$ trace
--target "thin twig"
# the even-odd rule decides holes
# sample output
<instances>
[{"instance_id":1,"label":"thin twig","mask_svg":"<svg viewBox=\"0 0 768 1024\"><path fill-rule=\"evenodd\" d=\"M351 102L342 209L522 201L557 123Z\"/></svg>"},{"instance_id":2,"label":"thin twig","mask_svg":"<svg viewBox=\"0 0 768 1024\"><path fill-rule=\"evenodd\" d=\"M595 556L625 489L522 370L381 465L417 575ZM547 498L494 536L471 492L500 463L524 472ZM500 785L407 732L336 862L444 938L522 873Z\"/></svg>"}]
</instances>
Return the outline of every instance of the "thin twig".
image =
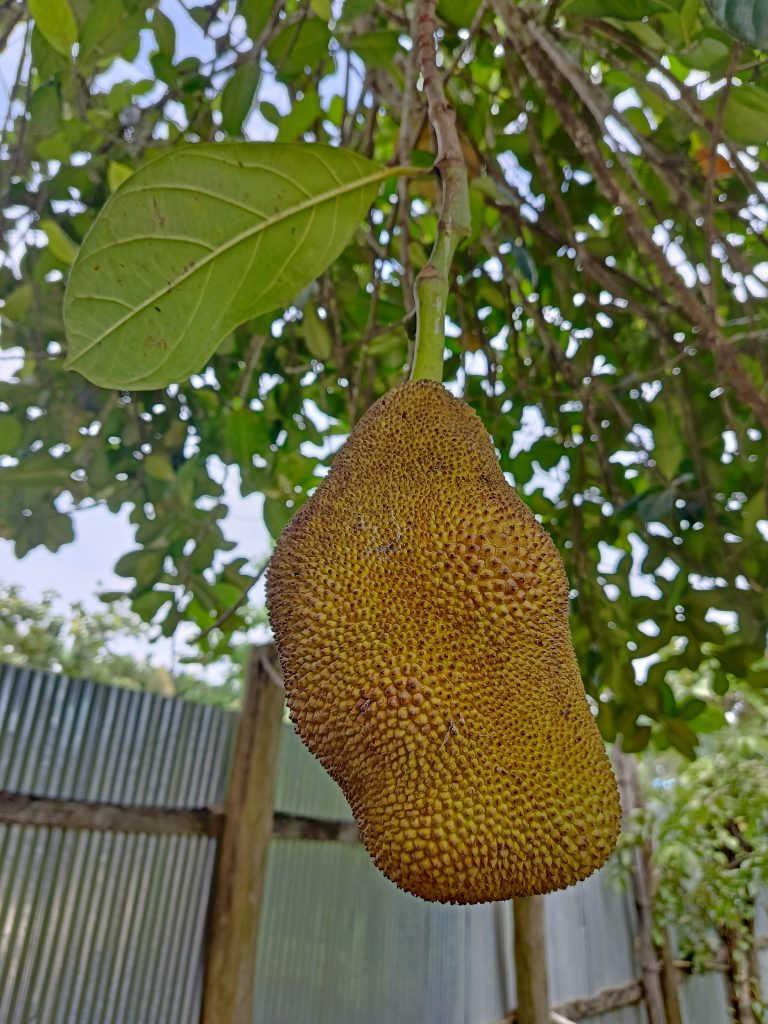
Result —
<instances>
[{"instance_id":1,"label":"thin twig","mask_svg":"<svg viewBox=\"0 0 768 1024\"><path fill-rule=\"evenodd\" d=\"M215 622L205 629L194 639L193 643L198 644L208 637L213 631L219 628L233 616L246 601L249 593L256 585L265 573L268 563L265 562L254 577L248 580L239 597L232 605L219 615Z\"/></svg>"},{"instance_id":2,"label":"thin twig","mask_svg":"<svg viewBox=\"0 0 768 1024\"><path fill-rule=\"evenodd\" d=\"M764 427L768 427L768 402L727 343L707 304L701 302L694 291L690 290L668 259L667 254L656 245L636 203L635 198L620 180L609 170L601 153L601 136L592 130L587 118L580 116L574 117L574 110L567 98L550 55L539 48L518 8L501 0L494 0L495 9L505 24L521 55L544 91L549 102L565 124L570 120L573 125L573 141L588 165L598 187L608 201L622 209L628 235L654 268L675 299L693 328L697 329L703 342L713 353L719 370L739 399L752 408L757 419Z\"/></svg>"},{"instance_id":3,"label":"thin twig","mask_svg":"<svg viewBox=\"0 0 768 1024\"><path fill-rule=\"evenodd\" d=\"M720 94L710 139L710 150L706 176L704 221L705 249L709 281L707 285L709 303L714 315L717 307L717 292L715 274L713 246L716 234L714 219L714 203L715 175L718 154L717 149L722 132L727 102L731 92L734 70L741 52L741 45L737 45L733 51L725 78L725 84Z\"/></svg>"},{"instance_id":4,"label":"thin twig","mask_svg":"<svg viewBox=\"0 0 768 1024\"><path fill-rule=\"evenodd\" d=\"M240 385L238 395L242 402L246 403L254 372L259 362L266 338L266 335L256 335L252 338L246 358Z\"/></svg>"},{"instance_id":5,"label":"thin twig","mask_svg":"<svg viewBox=\"0 0 768 1024\"><path fill-rule=\"evenodd\" d=\"M612 68L623 71L636 81L642 88L652 91L662 103L673 109L679 106L695 125L711 134L711 121L697 99L696 88L687 85L660 62L658 56L645 48L635 39L606 20L586 20L583 27L594 30L589 43ZM749 194L757 194L759 190L756 181L751 172L742 162L742 156L738 151L733 154L734 170ZM649 70L654 71L679 95L673 99L654 79L648 77ZM620 47L635 57L643 71L639 73L631 63L623 62L618 55ZM618 45L609 50L601 46L597 39L598 34ZM575 40L584 38L562 30L563 37Z\"/></svg>"}]
</instances>

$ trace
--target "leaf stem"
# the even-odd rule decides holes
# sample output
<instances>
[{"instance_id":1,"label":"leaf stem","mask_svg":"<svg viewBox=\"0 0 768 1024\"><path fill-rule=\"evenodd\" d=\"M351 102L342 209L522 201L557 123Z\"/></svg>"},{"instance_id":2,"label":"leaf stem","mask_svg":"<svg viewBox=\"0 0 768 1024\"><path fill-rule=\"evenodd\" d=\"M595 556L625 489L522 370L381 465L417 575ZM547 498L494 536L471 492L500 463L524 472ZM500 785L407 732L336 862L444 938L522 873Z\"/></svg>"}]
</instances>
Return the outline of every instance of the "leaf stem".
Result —
<instances>
[{"instance_id":1,"label":"leaf stem","mask_svg":"<svg viewBox=\"0 0 768 1024\"><path fill-rule=\"evenodd\" d=\"M437 153L434 168L439 175L441 183L441 205L436 239L430 258L417 276L414 287L417 315L416 343L411 380L427 379L441 381L443 375L444 329L452 259L461 239L469 235L471 226L467 172L456 126L456 112L446 98L443 81L436 64L436 0L415 0L413 33L428 109L428 117L436 135Z\"/></svg>"}]
</instances>

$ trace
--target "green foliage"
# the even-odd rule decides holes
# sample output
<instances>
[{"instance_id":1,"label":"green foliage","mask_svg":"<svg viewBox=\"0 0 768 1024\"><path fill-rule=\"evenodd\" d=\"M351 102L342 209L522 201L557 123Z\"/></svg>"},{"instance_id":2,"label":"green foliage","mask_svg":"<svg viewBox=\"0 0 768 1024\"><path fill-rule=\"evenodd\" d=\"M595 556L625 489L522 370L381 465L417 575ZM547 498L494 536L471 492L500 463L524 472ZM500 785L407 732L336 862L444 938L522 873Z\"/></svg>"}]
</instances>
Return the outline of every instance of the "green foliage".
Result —
<instances>
[{"instance_id":1,"label":"green foliage","mask_svg":"<svg viewBox=\"0 0 768 1024\"><path fill-rule=\"evenodd\" d=\"M768 429L764 192L768 178L768 80L761 54L733 41L700 2L654 2L635 8L609 0L561 5L483 4L440 0L441 54L471 174L472 235L455 258L444 378L476 408L494 437L503 467L558 543L572 584L574 637L589 695L598 699L600 729L636 750L652 740L691 753L710 713L669 685L668 674L708 666L720 694L737 680L764 687L768 576L765 434ZM0 270L3 359L19 354L0 386L0 535L12 539L20 556L39 544L54 549L73 538L69 508L96 502L129 509L138 547L120 565L134 609L169 635L190 620L204 637L203 652L242 628L253 567L233 557L220 525L227 511L219 468L263 498L266 523L274 534L318 483L342 437L373 401L403 378L409 356L412 282L435 240L434 181L381 181L346 224L346 247L325 271L331 250L289 280L273 305L249 305L262 286L255 275L242 295L233 292L254 249L210 290L188 290L201 309L180 305L161 324L148 304L143 341L192 332L191 377L167 388L143 346L120 357L122 378L155 389L110 392L62 369L67 350L61 310L71 242L84 266L101 226L85 239L99 212L125 207L138 234L153 223L151 196L136 185L188 160L214 143L275 137L343 148L361 166L429 165L431 143L403 6L348 0L335 20L323 0L197 5L172 24L143 0L80 0L72 5L80 41L76 61L57 51L38 24L19 72L5 141L3 231L15 259ZM118 293L116 263L106 305L83 298L94 326L75 340L84 346L171 282L183 264L168 239L147 244L141 272ZM221 204L198 219L179 213L178 234L227 229L238 208ZM123 70L138 54L140 30L157 41L149 64ZM75 264L71 295L103 294ZM225 187L235 169L211 161L209 187ZM638 686L639 658L657 661ZM255 205L244 179L234 199Z\"/></svg>"},{"instance_id":2,"label":"green foliage","mask_svg":"<svg viewBox=\"0 0 768 1024\"><path fill-rule=\"evenodd\" d=\"M707 5L714 19L734 36L751 46L760 49L768 49L768 10L762 0L707 0Z\"/></svg>"},{"instance_id":3,"label":"green foliage","mask_svg":"<svg viewBox=\"0 0 768 1024\"><path fill-rule=\"evenodd\" d=\"M637 21L651 14L659 13L669 9L668 5L660 0L565 0L564 9L567 14L585 17L608 17L628 21Z\"/></svg>"},{"instance_id":4,"label":"green foliage","mask_svg":"<svg viewBox=\"0 0 768 1024\"><path fill-rule=\"evenodd\" d=\"M261 72L259 66L252 62L247 62L238 68L229 80L222 91L221 98L222 127L230 135L239 135L244 124L251 110L261 79Z\"/></svg>"},{"instance_id":5,"label":"green foliage","mask_svg":"<svg viewBox=\"0 0 768 1024\"><path fill-rule=\"evenodd\" d=\"M694 763L659 762L648 787L648 807L622 835L621 844L625 850L650 838L655 879L653 910L657 928L675 927L683 954L701 968L718 951L724 933L738 936L738 946L745 958L752 945L756 898L768 881L768 701L753 696L735 701L730 715L733 723L712 736L705 752Z\"/></svg>"},{"instance_id":6,"label":"green foliage","mask_svg":"<svg viewBox=\"0 0 768 1024\"><path fill-rule=\"evenodd\" d=\"M105 611L88 611L78 602L60 612L61 600L55 592L47 591L40 600L29 600L18 587L0 583L0 662L68 675L171 697L175 697L234 709L239 706L245 647L235 651L233 661L216 686L187 672L173 673L134 653L120 652L119 647L150 646L151 628L123 602L112 603Z\"/></svg>"}]
</instances>

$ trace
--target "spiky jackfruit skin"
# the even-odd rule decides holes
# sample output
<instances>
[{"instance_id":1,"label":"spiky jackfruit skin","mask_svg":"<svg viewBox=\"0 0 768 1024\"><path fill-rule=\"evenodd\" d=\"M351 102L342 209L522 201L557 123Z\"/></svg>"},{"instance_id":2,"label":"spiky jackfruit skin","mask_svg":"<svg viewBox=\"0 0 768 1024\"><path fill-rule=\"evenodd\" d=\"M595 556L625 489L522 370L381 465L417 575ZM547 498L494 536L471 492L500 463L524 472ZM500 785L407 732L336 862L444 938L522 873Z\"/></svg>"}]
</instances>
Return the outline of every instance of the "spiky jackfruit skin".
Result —
<instances>
[{"instance_id":1,"label":"spiky jackfruit skin","mask_svg":"<svg viewBox=\"0 0 768 1024\"><path fill-rule=\"evenodd\" d=\"M429 900L471 904L557 890L583 879L604 863L616 841L620 805L613 772L586 700L568 629L568 583L555 545L503 477L491 441L477 414L435 382L417 381L395 388L367 412L335 459L332 470L280 536L269 568L267 594L292 719L299 735L342 788L352 808L367 849L383 873L403 889Z\"/></svg>"}]
</instances>

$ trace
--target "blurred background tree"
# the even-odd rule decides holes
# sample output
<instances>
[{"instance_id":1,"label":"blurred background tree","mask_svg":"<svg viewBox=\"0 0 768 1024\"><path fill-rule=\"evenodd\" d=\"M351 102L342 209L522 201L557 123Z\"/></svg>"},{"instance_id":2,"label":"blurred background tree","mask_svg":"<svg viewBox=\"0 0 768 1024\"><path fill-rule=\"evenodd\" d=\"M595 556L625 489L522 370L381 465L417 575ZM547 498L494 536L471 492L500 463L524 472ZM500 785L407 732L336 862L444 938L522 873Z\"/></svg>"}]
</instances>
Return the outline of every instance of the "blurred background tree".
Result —
<instances>
[{"instance_id":1,"label":"blurred background tree","mask_svg":"<svg viewBox=\"0 0 768 1024\"><path fill-rule=\"evenodd\" d=\"M29 599L18 587L0 584L0 662L129 688L234 709L239 706L248 645L242 642L231 647L224 674L218 672L216 682L207 681L200 671L170 670L142 652L151 650L153 629L123 602L114 602L102 611L87 610L79 603L64 607L56 592L48 591L39 599ZM253 614L252 621L265 620L264 611Z\"/></svg>"},{"instance_id":2,"label":"blurred background tree","mask_svg":"<svg viewBox=\"0 0 768 1024\"><path fill-rule=\"evenodd\" d=\"M682 764L679 754L645 755L640 762L645 804L626 825L620 843L620 862L625 880L632 870L631 849L646 845L651 855L653 913L657 941L661 943L667 929L673 930L680 955L697 971L724 968L733 1020L746 1024L762 1020L766 1009L761 991L755 928L757 905L768 884L768 704L763 694L730 694L726 700L728 725L707 737L696 761Z\"/></svg>"}]
</instances>

